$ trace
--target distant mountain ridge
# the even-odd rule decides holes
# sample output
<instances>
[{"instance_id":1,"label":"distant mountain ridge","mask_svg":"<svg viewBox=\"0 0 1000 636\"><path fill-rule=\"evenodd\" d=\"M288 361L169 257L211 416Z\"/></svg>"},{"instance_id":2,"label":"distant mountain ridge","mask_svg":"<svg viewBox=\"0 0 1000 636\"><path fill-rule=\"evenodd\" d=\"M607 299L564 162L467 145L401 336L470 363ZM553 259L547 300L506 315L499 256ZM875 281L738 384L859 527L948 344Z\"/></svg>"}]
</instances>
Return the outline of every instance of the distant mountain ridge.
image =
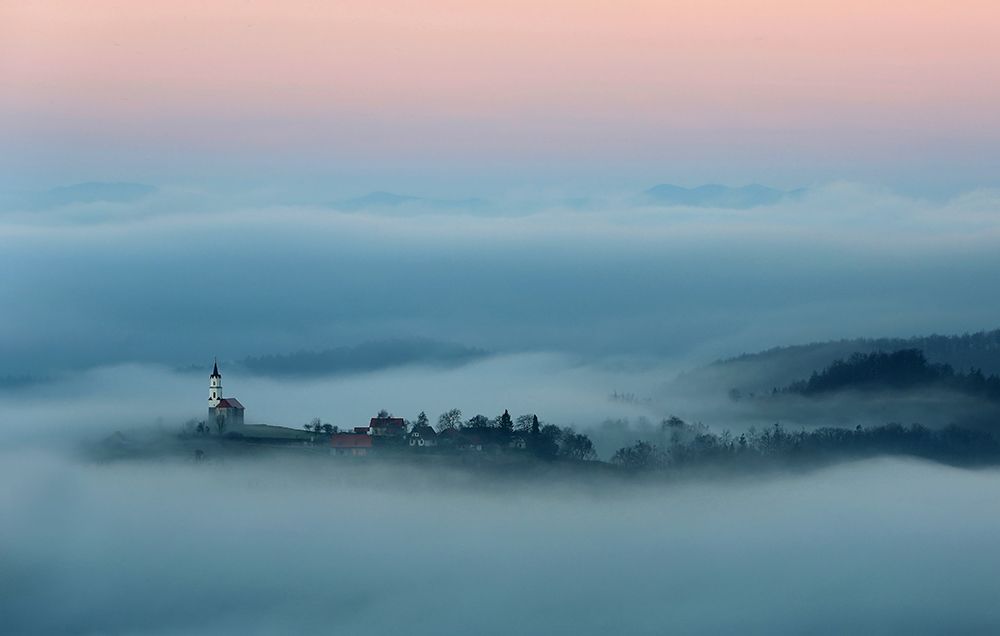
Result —
<instances>
[{"instance_id":1,"label":"distant mountain ridge","mask_svg":"<svg viewBox=\"0 0 1000 636\"><path fill-rule=\"evenodd\" d=\"M855 354L886 353L908 349L920 349L931 364L946 364L961 372L976 368L988 375L1000 375L1000 329L953 336L939 335L905 338L849 339L779 347L717 361L679 376L675 382L684 385L723 388L736 388L745 392L766 392L788 385Z\"/></svg>"},{"instance_id":2,"label":"distant mountain ridge","mask_svg":"<svg viewBox=\"0 0 1000 636\"><path fill-rule=\"evenodd\" d=\"M359 197L342 200L331 204L332 208L348 211L356 211L373 208L392 208L409 205L421 205L426 207L444 209L477 208L483 207L487 202L478 198L454 199L445 199L427 198L408 195L403 195L385 191L375 191Z\"/></svg>"},{"instance_id":3,"label":"distant mountain ridge","mask_svg":"<svg viewBox=\"0 0 1000 636\"><path fill-rule=\"evenodd\" d=\"M110 202L117 203L133 201L156 192L157 187L145 184L126 182L85 182L51 189L37 195L34 202L36 207L54 207L76 203L85 203Z\"/></svg>"},{"instance_id":4,"label":"distant mountain ridge","mask_svg":"<svg viewBox=\"0 0 1000 636\"><path fill-rule=\"evenodd\" d=\"M687 188L670 184L661 184L644 191L643 196L646 201L657 205L743 209L774 204L790 198L801 196L805 190L784 191L757 184L752 184L739 187L733 187L716 184L707 184L691 188Z\"/></svg>"}]
</instances>

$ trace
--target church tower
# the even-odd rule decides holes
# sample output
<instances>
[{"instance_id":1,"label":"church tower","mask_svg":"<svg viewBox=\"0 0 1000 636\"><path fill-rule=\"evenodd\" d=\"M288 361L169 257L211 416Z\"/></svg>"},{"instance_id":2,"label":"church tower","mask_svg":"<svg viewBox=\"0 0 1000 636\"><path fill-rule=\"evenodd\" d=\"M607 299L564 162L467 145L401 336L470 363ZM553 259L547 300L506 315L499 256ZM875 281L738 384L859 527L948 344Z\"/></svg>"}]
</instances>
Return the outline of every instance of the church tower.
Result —
<instances>
[{"instance_id":1,"label":"church tower","mask_svg":"<svg viewBox=\"0 0 1000 636\"><path fill-rule=\"evenodd\" d=\"M213 408L217 407L223 395L222 392L221 375L218 369L217 360L214 365L213 371L210 376L209 399L209 408Z\"/></svg>"}]
</instances>

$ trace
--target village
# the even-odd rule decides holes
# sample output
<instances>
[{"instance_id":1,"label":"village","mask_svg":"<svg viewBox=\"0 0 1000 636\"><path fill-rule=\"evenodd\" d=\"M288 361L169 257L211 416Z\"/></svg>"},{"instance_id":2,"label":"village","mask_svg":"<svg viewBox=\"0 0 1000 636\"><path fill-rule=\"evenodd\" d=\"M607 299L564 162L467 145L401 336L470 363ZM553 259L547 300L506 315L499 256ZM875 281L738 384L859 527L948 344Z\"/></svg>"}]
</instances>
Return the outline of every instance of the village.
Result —
<instances>
[{"instance_id":1,"label":"village","mask_svg":"<svg viewBox=\"0 0 1000 636\"><path fill-rule=\"evenodd\" d=\"M566 443L581 445L580 459L589 458L593 451L589 439L551 425L542 426L536 415L522 415L515 421L507 410L493 419L478 415L467 421L462 420L460 411L454 410L441 415L436 431L423 411L412 422L383 410L362 425L345 430L316 419L301 429L263 424L246 424L244 406L236 397L224 397L220 370L216 361L209 379L208 418L186 431L188 435L237 442L268 445L295 445L327 449L331 455L340 456L363 457L375 454L442 454L473 453L486 455L534 453L542 457L558 455L560 438L566 437Z\"/></svg>"}]
</instances>

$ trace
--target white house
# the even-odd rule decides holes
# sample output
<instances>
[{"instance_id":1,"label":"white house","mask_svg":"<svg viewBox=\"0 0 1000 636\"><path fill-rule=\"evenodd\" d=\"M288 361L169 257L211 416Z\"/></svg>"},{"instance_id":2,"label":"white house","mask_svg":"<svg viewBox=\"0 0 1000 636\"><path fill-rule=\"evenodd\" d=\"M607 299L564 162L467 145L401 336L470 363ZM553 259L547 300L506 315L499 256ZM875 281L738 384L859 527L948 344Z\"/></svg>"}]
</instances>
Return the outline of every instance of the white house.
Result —
<instances>
[{"instance_id":1,"label":"white house","mask_svg":"<svg viewBox=\"0 0 1000 636\"><path fill-rule=\"evenodd\" d=\"M433 428L429 426L418 426L413 428L409 435L409 445L412 447L433 447L437 445L437 435Z\"/></svg>"}]
</instances>

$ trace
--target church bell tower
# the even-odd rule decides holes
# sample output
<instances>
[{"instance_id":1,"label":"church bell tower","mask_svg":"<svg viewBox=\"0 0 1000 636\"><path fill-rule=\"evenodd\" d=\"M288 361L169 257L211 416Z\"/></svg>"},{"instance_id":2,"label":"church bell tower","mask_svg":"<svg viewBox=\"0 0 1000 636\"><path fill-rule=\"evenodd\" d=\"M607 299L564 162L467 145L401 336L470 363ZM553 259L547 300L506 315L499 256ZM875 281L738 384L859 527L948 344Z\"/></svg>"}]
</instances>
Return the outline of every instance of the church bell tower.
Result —
<instances>
[{"instance_id":1,"label":"church bell tower","mask_svg":"<svg viewBox=\"0 0 1000 636\"><path fill-rule=\"evenodd\" d=\"M213 371L210 376L209 399L208 397L209 408L215 408L219 403L222 398L222 392L221 375L218 369L217 360L214 365Z\"/></svg>"}]
</instances>

